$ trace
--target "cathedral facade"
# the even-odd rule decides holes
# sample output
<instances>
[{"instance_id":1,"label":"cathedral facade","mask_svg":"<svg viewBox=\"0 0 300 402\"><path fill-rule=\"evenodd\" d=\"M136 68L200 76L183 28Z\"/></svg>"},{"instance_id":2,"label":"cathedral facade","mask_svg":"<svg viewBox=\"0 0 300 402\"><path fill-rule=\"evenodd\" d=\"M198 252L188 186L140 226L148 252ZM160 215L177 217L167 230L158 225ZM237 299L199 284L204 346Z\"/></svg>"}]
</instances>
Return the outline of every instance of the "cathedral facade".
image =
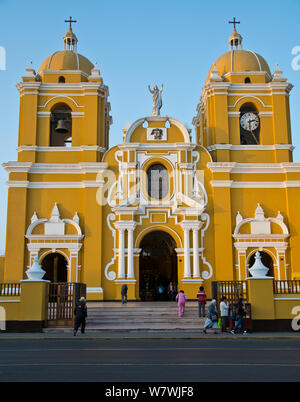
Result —
<instances>
[{"instance_id":1,"label":"cathedral facade","mask_svg":"<svg viewBox=\"0 0 300 402\"><path fill-rule=\"evenodd\" d=\"M210 296L211 281L222 280L244 280L250 276L248 269L253 265L255 253L260 251L263 263L269 268L269 275L281 280L300 278L300 216L298 209L300 202L300 164L294 163L290 121L289 96L292 87L277 66L273 74L264 58L252 51L242 49L242 38L235 29L229 39L229 50L213 64L208 74L193 121L196 141L192 140L191 130L175 118L160 115L162 88L149 88L153 97L153 111L151 116L143 116L120 133L120 144L109 149L110 108L108 87L104 84L98 67L77 52L77 39L71 28L64 37L64 50L55 52L44 61L36 74L31 65L17 87L20 94L18 160L2 164L9 174L6 249L3 277L5 282L14 282L26 278L25 272L36 255L46 273L44 278L54 282L82 282L87 284L88 300L120 300L120 289L126 282L131 300L155 300L157 286L162 285L166 288L171 281L190 298L194 298L198 288L203 285Z\"/></svg>"}]
</instances>

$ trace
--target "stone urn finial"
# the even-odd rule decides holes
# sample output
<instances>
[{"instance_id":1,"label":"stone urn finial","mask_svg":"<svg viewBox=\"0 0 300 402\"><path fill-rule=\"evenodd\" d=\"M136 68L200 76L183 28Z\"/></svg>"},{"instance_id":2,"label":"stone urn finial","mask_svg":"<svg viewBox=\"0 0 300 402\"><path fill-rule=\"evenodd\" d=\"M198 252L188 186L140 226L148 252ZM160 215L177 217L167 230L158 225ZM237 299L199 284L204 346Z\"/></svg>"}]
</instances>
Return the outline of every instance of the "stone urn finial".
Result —
<instances>
[{"instance_id":1,"label":"stone urn finial","mask_svg":"<svg viewBox=\"0 0 300 402\"><path fill-rule=\"evenodd\" d=\"M270 269L265 266L264 266L261 260L261 257L260 252L257 251L255 254L255 262L251 268L249 268L249 271L253 278L266 278L269 270Z\"/></svg>"},{"instance_id":2,"label":"stone urn finial","mask_svg":"<svg viewBox=\"0 0 300 402\"><path fill-rule=\"evenodd\" d=\"M28 281L42 281L44 276L46 272L40 266L38 257L37 254L34 258L32 266L26 271L26 274L28 278L27 282Z\"/></svg>"}]
</instances>

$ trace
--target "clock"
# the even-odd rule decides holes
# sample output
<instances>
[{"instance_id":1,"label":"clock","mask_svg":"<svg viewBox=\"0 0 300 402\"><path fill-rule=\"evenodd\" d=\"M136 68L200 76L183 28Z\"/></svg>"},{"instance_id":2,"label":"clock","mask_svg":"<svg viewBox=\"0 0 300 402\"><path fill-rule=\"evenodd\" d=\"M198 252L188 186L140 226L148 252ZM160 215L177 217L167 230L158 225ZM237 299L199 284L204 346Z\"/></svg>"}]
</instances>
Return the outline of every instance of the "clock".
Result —
<instances>
[{"instance_id":1,"label":"clock","mask_svg":"<svg viewBox=\"0 0 300 402\"><path fill-rule=\"evenodd\" d=\"M259 126L260 122L258 115L252 112L247 112L241 116L240 123L241 127L246 131L252 132L256 130Z\"/></svg>"}]
</instances>

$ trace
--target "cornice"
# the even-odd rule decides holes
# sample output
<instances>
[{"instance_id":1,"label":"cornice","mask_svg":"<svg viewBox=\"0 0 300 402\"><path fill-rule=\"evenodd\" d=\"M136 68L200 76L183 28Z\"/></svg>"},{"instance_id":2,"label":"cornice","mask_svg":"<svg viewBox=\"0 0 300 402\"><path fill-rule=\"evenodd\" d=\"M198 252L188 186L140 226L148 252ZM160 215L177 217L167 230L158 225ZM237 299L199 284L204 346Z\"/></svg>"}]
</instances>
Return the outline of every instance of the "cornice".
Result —
<instances>
[{"instance_id":1,"label":"cornice","mask_svg":"<svg viewBox=\"0 0 300 402\"><path fill-rule=\"evenodd\" d=\"M20 146L16 148L17 152L27 151L46 152L76 152L89 151L106 152L106 148L95 145L84 145L76 147L76 146L69 147L59 146L52 146L46 147L33 145L31 146Z\"/></svg>"},{"instance_id":2,"label":"cornice","mask_svg":"<svg viewBox=\"0 0 300 402\"><path fill-rule=\"evenodd\" d=\"M243 145L221 144L215 144L207 147L207 150L210 152L218 150L242 151L268 151L283 150L287 150L292 152L295 148L292 144L285 144L263 145Z\"/></svg>"},{"instance_id":3,"label":"cornice","mask_svg":"<svg viewBox=\"0 0 300 402\"><path fill-rule=\"evenodd\" d=\"M77 164L58 163L42 163L20 162L9 162L1 164L8 173L16 173L20 172L34 174L77 174L94 173L98 173L103 170L108 168L108 164L103 162L94 162L90 163L88 162L84 163L82 162Z\"/></svg>"},{"instance_id":4,"label":"cornice","mask_svg":"<svg viewBox=\"0 0 300 402\"><path fill-rule=\"evenodd\" d=\"M254 174L258 173L265 174L277 174L296 173L300 173L300 163L248 163L226 162L210 162L206 165L212 172L217 173L245 174Z\"/></svg>"},{"instance_id":5,"label":"cornice","mask_svg":"<svg viewBox=\"0 0 300 402\"><path fill-rule=\"evenodd\" d=\"M132 143L123 143L116 146L121 150L139 150L137 151L144 150L149 150L153 149L158 150L192 150L198 146L196 144L186 143Z\"/></svg>"}]
</instances>

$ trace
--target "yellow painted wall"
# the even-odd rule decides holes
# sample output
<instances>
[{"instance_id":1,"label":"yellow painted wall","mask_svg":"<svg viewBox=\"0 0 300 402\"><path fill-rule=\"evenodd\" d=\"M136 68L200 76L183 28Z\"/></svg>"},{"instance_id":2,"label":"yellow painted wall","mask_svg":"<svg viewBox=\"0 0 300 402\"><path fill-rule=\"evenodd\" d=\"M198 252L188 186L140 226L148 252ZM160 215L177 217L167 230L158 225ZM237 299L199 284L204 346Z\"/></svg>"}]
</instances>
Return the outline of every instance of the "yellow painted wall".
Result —
<instances>
[{"instance_id":1,"label":"yellow painted wall","mask_svg":"<svg viewBox=\"0 0 300 402\"><path fill-rule=\"evenodd\" d=\"M4 270L5 258L4 256L0 256L0 283L4 281Z\"/></svg>"}]
</instances>

